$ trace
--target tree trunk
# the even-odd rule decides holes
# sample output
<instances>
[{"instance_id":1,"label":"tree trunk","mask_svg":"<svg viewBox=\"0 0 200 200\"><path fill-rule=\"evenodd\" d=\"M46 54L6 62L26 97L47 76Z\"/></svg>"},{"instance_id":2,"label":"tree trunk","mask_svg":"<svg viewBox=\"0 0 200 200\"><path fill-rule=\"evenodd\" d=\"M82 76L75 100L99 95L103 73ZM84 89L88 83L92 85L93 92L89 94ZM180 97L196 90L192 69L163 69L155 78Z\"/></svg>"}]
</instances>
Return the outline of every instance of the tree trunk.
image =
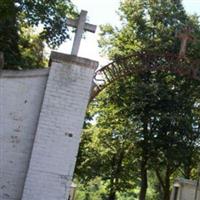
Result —
<instances>
[{"instance_id":1,"label":"tree trunk","mask_svg":"<svg viewBox=\"0 0 200 200\"><path fill-rule=\"evenodd\" d=\"M164 200L170 200L170 171L168 167L167 166L165 177L165 182L164 186L165 184L164 191Z\"/></svg>"},{"instance_id":2,"label":"tree trunk","mask_svg":"<svg viewBox=\"0 0 200 200\"><path fill-rule=\"evenodd\" d=\"M141 178L141 185L139 197L139 200L145 200L146 196L147 188L148 187L147 180L147 169L146 164L147 166L147 160L146 155L143 155L143 157L141 163L141 170L140 174Z\"/></svg>"},{"instance_id":3,"label":"tree trunk","mask_svg":"<svg viewBox=\"0 0 200 200\"><path fill-rule=\"evenodd\" d=\"M188 156L184 164L184 169L183 167L184 173L184 178L189 179L190 179L191 173L192 166L191 168L192 162L192 158L191 160L192 156L193 155L189 156Z\"/></svg>"},{"instance_id":4,"label":"tree trunk","mask_svg":"<svg viewBox=\"0 0 200 200\"><path fill-rule=\"evenodd\" d=\"M148 185L147 176L147 169L148 153L148 147L147 143L148 139L148 119L146 117L143 119L143 123L144 133L143 132L144 140L142 146L142 158L140 168L141 185L140 190L139 196L139 200L145 200L146 196L147 189Z\"/></svg>"},{"instance_id":5,"label":"tree trunk","mask_svg":"<svg viewBox=\"0 0 200 200\"><path fill-rule=\"evenodd\" d=\"M110 191L109 195L108 200L116 200L116 190L117 192L116 186L118 186L118 183L119 179L117 178L118 174L120 174L121 169L122 171L122 163L124 156L124 152L123 150L121 151L117 154L113 156L112 163L112 172L110 182Z\"/></svg>"},{"instance_id":6,"label":"tree trunk","mask_svg":"<svg viewBox=\"0 0 200 200\"><path fill-rule=\"evenodd\" d=\"M166 187L164 191L164 200L170 200L170 188L168 187Z\"/></svg>"},{"instance_id":7,"label":"tree trunk","mask_svg":"<svg viewBox=\"0 0 200 200\"><path fill-rule=\"evenodd\" d=\"M108 200L116 200L116 192L114 188L114 181L112 178L110 181L110 186L111 184L110 188L109 197L108 195Z\"/></svg>"},{"instance_id":8,"label":"tree trunk","mask_svg":"<svg viewBox=\"0 0 200 200\"><path fill-rule=\"evenodd\" d=\"M191 175L191 170L190 166L186 167L184 169L184 178L189 179L190 179Z\"/></svg>"},{"instance_id":9,"label":"tree trunk","mask_svg":"<svg viewBox=\"0 0 200 200\"><path fill-rule=\"evenodd\" d=\"M116 200L116 195L114 191L110 193L108 199L109 200Z\"/></svg>"}]
</instances>

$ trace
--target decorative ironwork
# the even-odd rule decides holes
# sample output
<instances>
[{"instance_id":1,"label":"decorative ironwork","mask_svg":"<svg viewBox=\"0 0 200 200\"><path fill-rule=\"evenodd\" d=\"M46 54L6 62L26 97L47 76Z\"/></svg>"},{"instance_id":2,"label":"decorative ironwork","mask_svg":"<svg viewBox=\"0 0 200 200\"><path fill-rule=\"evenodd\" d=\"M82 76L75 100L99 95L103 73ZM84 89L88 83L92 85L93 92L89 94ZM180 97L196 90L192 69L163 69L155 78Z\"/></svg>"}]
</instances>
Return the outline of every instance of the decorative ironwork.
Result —
<instances>
[{"instance_id":1,"label":"decorative ironwork","mask_svg":"<svg viewBox=\"0 0 200 200\"><path fill-rule=\"evenodd\" d=\"M91 100L96 97L99 93L101 91L106 87L115 81L124 77L132 75L136 73L140 73L150 71L157 71L170 72L180 76L183 76L191 79L200 80L200 60L195 60L191 61L187 58L183 59L179 59L179 55L167 53L163 54L155 54L144 52L136 52L130 56L122 58L119 57L112 62L96 71L93 81L94 83L93 91L91 93Z\"/></svg>"}]
</instances>

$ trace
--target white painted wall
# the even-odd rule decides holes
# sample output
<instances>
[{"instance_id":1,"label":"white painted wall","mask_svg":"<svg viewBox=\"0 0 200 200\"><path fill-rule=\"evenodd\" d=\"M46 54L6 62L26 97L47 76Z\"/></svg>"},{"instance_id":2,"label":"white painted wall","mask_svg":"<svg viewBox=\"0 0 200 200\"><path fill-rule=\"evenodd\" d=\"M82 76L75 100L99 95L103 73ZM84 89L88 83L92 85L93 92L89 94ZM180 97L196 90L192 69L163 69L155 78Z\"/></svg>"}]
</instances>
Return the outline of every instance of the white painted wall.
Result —
<instances>
[{"instance_id":1,"label":"white painted wall","mask_svg":"<svg viewBox=\"0 0 200 200\"><path fill-rule=\"evenodd\" d=\"M4 71L0 75L0 200L66 200L68 196L75 165L85 113L90 95L93 76L98 64L94 61L83 58L52 52L52 64L50 71L46 70L18 71Z\"/></svg>"},{"instance_id":2,"label":"white painted wall","mask_svg":"<svg viewBox=\"0 0 200 200\"><path fill-rule=\"evenodd\" d=\"M42 107L35 139L29 168L25 184L22 200L66 200L68 196L79 146L80 139L85 113L88 103L94 73L97 67L97 62L86 59L54 52L52 55L52 63L48 79Z\"/></svg>"},{"instance_id":3,"label":"white painted wall","mask_svg":"<svg viewBox=\"0 0 200 200\"><path fill-rule=\"evenodd\" d=\"M27 172L34 137L42 102L48 74L48 70L33 70L28 71L4 71L0 77L0 200L21 200L25 177Z\"/></svg>"}]
</instances>

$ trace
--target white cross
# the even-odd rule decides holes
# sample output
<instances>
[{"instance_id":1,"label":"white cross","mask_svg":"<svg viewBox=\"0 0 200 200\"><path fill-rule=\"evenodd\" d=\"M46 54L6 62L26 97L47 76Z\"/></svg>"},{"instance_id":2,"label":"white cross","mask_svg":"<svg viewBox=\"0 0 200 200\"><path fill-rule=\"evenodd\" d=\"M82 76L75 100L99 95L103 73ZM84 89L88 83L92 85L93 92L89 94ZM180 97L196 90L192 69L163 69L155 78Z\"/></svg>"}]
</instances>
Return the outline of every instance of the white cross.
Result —
<instances>
[{"instance_id":1,"label":"white cross","mask_svg":"<svg viewBox=\"0 0 200 200\"><path fill-rule=\"evenodd\" d=\"M84 31L88 31L94 33L95 33L96 29L96 25L94 25L87 23L86 22L87 11L81 10L81 12L79 18L74 20L75 19L68 19L67 21L67 25L72 27L77 28L76 31L73 43L71 54L77 56L80 44Z\"/></svg>"}]
</instances>

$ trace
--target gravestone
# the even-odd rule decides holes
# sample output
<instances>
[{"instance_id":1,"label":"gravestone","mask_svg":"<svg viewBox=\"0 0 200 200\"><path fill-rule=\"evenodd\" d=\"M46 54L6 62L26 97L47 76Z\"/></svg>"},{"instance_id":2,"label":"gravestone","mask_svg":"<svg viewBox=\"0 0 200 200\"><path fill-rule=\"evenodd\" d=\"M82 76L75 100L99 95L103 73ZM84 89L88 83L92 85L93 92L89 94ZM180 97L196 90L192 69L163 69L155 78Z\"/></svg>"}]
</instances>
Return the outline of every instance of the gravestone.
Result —
<instances>
[{"instance_id":1,"label":"gravestone","mask_svg":"<svg viewBox=\"0 0 200 200\"><path fill-rule=\"evenodd\" d=\"M173 186L173 190L172 191L170 200L200 200L200 188L197 182L198 181L194 181L186 179L181 178L176 180Z\"/></svg>"}]
</instances>

